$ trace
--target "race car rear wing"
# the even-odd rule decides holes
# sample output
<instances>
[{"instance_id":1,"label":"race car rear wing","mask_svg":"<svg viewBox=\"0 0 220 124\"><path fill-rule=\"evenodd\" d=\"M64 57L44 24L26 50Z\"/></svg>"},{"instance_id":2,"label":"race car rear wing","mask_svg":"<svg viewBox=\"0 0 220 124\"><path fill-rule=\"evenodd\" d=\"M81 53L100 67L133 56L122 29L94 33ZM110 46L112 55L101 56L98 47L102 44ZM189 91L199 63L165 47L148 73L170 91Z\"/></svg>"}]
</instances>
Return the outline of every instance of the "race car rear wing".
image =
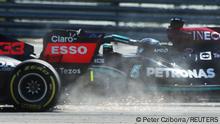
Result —
<instances>
[{"instance_id":1,"label":"race car rear wing","mask_svg":"<svg viewBox=\"0 0 220 124\"><path fill-rule=\"evenodd\" d=\"M41 57L43 59L51 63L66 64L89 64L92 62L93 58L98 52L102 40L104 35L103 33L90 33L79 30L78 31L72 30L54 30L54 31L47 33L48 34L44 37L43 44L43 51Z\"/></svg>"}]
</instances>

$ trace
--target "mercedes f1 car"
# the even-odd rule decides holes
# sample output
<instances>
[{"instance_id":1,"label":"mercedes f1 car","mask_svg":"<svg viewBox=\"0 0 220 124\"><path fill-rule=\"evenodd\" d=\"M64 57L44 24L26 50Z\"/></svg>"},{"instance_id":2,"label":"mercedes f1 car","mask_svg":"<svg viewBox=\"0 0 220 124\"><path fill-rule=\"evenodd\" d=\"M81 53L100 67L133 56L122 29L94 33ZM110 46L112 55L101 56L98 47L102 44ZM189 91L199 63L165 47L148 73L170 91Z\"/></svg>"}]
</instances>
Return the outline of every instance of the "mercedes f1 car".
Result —
<instances>
[{"instance_id":1,"label":"mercedes f1 car","mask_svg":"<svg viewBox=\"0 0 220 124\"><path fill-rule=\"evenodd\" d=\"M116 92L126 90L128 80L132 80L143 83L148 90L155 89L151 87L156 87L161 91L183 91L188 92L195 91L197 92L220 91L220 79L218 75L220 71L219 61L220 57L220 28L198 27L200 28L189 28L183 27L184 22L181 19L173 18L167 32L169 42L163 43L157 40L150 38L145 38L141 40L135 40L119 35L106 35L103 33L89 33L82 30L75 31L73 30L55 30L47 33L43 39L43 49L39 58L35 57L33 46L21 41L1 35L0 36L0 75L1 79L0 88L0 100L5 104L12 104L18 108L29 111L39 111L46 110L55 105L61 91L61 87L68 87L68 84L77 82L82 84L82 90L91 89L95 92ZM115 52L113 47L112 42L127 44L133 46L137 46L137 50L135 54L131 55L126 55L122 53Z\"/></svg>"}]
</instances>

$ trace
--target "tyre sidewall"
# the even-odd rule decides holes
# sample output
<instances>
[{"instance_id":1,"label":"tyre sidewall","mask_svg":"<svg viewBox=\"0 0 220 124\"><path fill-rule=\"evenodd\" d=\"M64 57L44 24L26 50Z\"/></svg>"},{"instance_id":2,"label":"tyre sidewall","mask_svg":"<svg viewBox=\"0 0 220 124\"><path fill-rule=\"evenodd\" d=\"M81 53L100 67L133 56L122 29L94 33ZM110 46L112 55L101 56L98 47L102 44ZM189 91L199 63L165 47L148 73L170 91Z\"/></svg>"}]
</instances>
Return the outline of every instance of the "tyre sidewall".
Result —
<instances>
[{"instance_id":1,"label":"tyre sidewall","mask_svg":"<svg viewBox=\"0 0 220 124\"><path fill-rule=\"evenodd\" d=\"M52 67L48 64L48 63L36 61L28 61L21 64L15 69L10 82L10 92L12 100L14 103L16 107L26 110L31 111L39 111L46 110L52 106L54 105L59 93L60 85L59 79L54 71L56 70L50 68ZM24 76L30 74L36 74L41 76L46 82L47 90L45 95L40 101L32 102L27 101L22 98L19 92L18 85L19 87L19 83Z\"/></svg>"}]
</instances>

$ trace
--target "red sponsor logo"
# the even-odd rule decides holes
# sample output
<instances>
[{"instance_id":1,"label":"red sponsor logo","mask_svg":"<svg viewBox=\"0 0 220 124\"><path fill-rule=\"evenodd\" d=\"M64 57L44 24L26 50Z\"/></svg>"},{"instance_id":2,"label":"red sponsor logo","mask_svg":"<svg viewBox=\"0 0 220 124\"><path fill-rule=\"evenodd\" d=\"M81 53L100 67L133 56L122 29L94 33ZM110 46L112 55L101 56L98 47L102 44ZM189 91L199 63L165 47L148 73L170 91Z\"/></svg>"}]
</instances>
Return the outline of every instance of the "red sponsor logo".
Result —
<instances>
[{"instance_id":1,"label":"red sponsor logo","mask_svg":"<svg viewBox=\"0 0 220 124\"><path fill-rule=\"evenodd\" d=\"M73 63L90 63L95 52L97 45L96 43L48 43L44 53L44 58L48 60L47 61L52 62L56 62Z\"/></svg>"},{"instance_id":2,"label":"red sponsor logo","mask_svg":"<svg viewBox=\"0 0 220 124\"><path fill-rule=\"evenodd\" d=\"M0 42L0 55L23 55L24 53L24 43L22 42Z\"/></svg>"}]
</instances>

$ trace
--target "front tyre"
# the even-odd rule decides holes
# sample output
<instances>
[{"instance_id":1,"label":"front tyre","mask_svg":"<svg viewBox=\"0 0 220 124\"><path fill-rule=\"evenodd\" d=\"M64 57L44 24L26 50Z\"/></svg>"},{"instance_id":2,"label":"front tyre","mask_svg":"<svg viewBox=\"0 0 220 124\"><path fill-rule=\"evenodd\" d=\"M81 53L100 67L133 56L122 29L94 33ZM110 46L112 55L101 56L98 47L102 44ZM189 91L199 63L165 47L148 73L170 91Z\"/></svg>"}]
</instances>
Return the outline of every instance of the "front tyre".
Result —
<instances>
[{"instance_id":1,"label":"front tyre","mask_svg":"<svg viewBox=\"0 0 220 124\"><path fill-rule=\"evenodd\" d=\"M40 60L29 60L22 63L16 67L12 75L10 82L10 92L11 98L16 108L18 108L25 111L43 111L47 110L53 106L55 104L59 94L61 86L60 85L60 80L58 75L55 69L48 63L44 61Z\"/></svg>"}]
</instances>

